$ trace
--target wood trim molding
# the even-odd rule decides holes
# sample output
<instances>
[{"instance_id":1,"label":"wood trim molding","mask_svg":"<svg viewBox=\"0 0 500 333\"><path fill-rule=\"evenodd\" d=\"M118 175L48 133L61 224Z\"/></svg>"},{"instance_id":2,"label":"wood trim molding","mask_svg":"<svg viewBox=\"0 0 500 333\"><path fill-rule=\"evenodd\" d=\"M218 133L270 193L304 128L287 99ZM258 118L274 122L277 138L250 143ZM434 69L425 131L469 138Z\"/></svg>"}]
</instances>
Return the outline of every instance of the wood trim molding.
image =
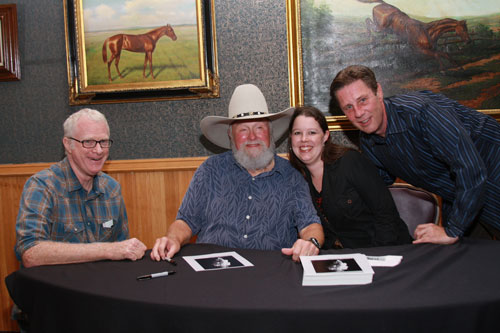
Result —
<instances>
[{"instance_id":1,"label":"wood trim molding","mask_svg":"<svg viewBox=\"0 0 500 333\"><path fill-rule=\"evenodd\" d=\"M148 159L120 160L108 160L103 167L103 172L125 172L158 171L174 170L179 171L183 171L196 170L209 156L204 156L202 157L172 158ZM48 162L46 163L9 164L0 165L0 176L30 176L49 167L56 162ZM287 158L287 154L283 153L277 154L283 158Z\"/></svg>"},{"instance_id":2,"label":"wood trim molding","mask_svg":"<svg viewBox=\"0 0 500 333\"><path fill-rule=\"evenodd\" d=\"M176 170L178 171L195 170L208 158L206 157L173 158L153 159L121 160L113 160L107 161L103 169L104 172L118 172L141 171L153 171Z\"/></svg>"},{"instance_id":3,"label":"wood trim molding","mask_svg":"<svg viewBox=\"0 0 500 333\"><path fill-rule=\"evenodd\" d=\"M153 171L174 170L196 170L199 166L207 157L173 158L151 159L121 160L110 160L106 162L103 171L108 172ZM0 176L28 176L47 168L56 162L51 162L49 163L38 163L16 164L8 164L0 165Z\"/></svg>"}]
</instances>

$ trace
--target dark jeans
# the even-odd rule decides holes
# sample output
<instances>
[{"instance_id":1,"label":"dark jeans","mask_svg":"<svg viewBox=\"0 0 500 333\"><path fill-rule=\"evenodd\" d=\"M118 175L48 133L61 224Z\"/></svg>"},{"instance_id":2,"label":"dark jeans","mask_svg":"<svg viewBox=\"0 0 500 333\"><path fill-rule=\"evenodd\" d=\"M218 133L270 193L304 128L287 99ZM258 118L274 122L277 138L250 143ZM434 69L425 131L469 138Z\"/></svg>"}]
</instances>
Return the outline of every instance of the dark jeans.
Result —
<instances>
[{"instance_id":1,"label":"dark jeans","mask_svg":"<svg viewBox=\"0 0 500 333\"><path fill-rule=\"evenodd\" d=\"M468 232L466 233L465 237L478 238L485 239L500 240L500 230L479 221L476 221Z\"/></svg>"}]
</instances>

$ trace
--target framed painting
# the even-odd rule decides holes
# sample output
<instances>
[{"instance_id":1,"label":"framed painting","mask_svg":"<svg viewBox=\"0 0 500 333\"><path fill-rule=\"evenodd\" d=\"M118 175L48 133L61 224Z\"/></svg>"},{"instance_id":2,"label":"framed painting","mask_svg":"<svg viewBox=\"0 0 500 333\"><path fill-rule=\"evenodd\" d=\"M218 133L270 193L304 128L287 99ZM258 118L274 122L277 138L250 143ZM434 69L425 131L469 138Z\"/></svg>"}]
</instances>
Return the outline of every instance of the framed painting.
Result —
<instances>
[{"instance_id":1,"label":"framed painting","mask_svg":"<svg viewBox=\"0 0 500 333\"><path fill-rule=\"evenodd\" d=\"M152 1L108 0L64 0L67 65L71 105L132 102L219 97L219 84L215 27L215 17L213 0L174 0Z\"/></svg>"},{"instance_id":2,"label":"framed painting","mask_svg":"<svg viewBox=\"0 0 500 333\"><path fill-rule=\"evenodd\" d=\"M20 80L21 76L20 69L20 58L18 46L18 36L17 13L17 9L15 4L7 4L5 5L0 5L0 81L13 81Z\"/></svg>"},{"instance_id":3,"label":"framed painting","mask_svg":"<svg viewBox=\"0 0 500 333\"><path fill-rule=\"evenodd\" d=\"M336 74L348 65L361 64L373 69L384 90L384 97L412 90L430 90L441 93L465 105L490 115L500 121L500 2L496 0L479 0L472 2L465 0L436 1L432 0L334 0L287 0L287 28L289 56L290 98L292 105L309 105L317 107L325 113L331 130L350 130L355 129L344 116L330 105L329 87ZM399 27L387 20L388 8L405 19ZM422 35L412 35L409 28L412 24L424 28ZM412 41L420 38L425 38L426 47Z\"/></svg>"}]
</instances>

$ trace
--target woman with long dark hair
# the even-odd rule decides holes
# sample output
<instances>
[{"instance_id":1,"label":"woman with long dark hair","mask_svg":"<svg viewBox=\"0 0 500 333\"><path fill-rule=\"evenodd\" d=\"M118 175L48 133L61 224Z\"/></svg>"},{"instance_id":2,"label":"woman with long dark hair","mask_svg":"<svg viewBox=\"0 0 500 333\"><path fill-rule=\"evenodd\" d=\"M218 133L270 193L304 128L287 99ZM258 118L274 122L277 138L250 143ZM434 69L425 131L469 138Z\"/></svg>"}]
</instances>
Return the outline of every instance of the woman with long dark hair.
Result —
<instances>
[{"instance_id":1,"label":"woman with long dark hair","mask_svg":"<svg viewBox=\"0 0 500 333\"><path fill-rule=\"evenodd\" d=\"M296 107L289 126L288 151L290 163L301 172L309 184L312 199L322 221L325 237L324 249L347 247L352 248L368 247L411 243L412 239L404 222L400 218L391 195L378 173L376 167L356 150L344 147L331 142L330 135L326 119L322 112L315 107Z\"/></svg>"}]
</instances>

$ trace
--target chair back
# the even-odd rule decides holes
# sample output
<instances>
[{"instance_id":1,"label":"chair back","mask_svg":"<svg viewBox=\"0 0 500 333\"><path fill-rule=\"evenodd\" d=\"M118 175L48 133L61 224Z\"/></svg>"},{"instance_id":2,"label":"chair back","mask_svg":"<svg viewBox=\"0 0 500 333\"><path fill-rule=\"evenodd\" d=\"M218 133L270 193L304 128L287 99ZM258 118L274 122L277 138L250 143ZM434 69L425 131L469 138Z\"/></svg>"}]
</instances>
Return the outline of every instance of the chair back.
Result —
<instances>
[{"instance_id":1,"label":"chair back","mask_svg":"<svg viewBox=\"0 0 500 333\"><path fill-rule=\"evenodd\" d=\"M407 184L394 184L388 187L395 203L401 219L406 223L410 234L413 238L415 228L420 224L432 223L439 224L440 214L439 202L437 196L432 193L420 188Z\"/></svg>"}]
</instances>

